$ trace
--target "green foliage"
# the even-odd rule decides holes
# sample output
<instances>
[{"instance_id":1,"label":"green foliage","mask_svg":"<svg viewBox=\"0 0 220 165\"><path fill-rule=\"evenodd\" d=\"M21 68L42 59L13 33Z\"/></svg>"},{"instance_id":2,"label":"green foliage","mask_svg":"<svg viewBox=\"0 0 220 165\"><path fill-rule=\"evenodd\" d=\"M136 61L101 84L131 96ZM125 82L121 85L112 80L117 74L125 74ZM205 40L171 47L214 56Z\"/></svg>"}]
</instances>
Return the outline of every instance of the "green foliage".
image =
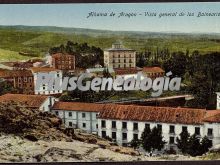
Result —
<instances>
[{"instance_id":1,"label":"green foliage","mask_svg":"<svg viewBox=\"0 0 220 165\"><path fill-rule=\"evenodd\" d=\"M103 49L111 47L111 44L119 38L127 48L131 48L136 50L139 52L145 52L145 54L152 56L153 60L167 59L170 53L180 51L184 52L186 49L190 54L197 49L201 54L203 54L220 51L220 47L219 42L220 36L216 35L180 34L167 34L159 33L137 32L116 32L100 30L94 30L74 28L51 27L43 26L39 27L35 26L34 27L28 26L0 26L0 48L4 50L16 52L22 52L33 53L40 57L42 57L52 47L56 47L59 45L64 44L68 41L73 41L79 43L87 43L96 47ZM9 51L5 56L10 55Z\"/></svg>"},{"instance_id":2,"label":"green foliage","mask_svg":"<svg viewBox=\"0 0 220 165\"><path fill-rule=\"evenodd\" d=\"M207 138L209 137L205 136L202 140L201 142L201 146L200 149L201 153L205 153L209 151L209 148L213 147L212 146L212 141Z\"/></svg>"},{"instance_id":3,"label":"green foliage","mask_svg":"<svg viewBox=\"0 0 220 165\"><path fill-rule=\"evenodd\" d=\"M177 146L181 151L183 154L187 153L188 147L188 140L190 136L190 135L187 130L185 130L181 132L180 135L180 139L178 136L177 138L176 142L177 140Z\"/></svg>"},{"instance_id":4,"label":"green foliage","mask_svg":"<svg viewBox=\"0 0 220 165\"><path fill-rule=\"evenodd\" d=\"M200 143L200 139L194 134L193 135L189 137L188 144L188 149L187 153L192 156L197 156L201 154L200 151L201 153L200 149L201 147Z\"/></svg>"},{"instance_id":5,"label":"green foliage","mask_svg":"<svg viewBox=\"0 0 220 165\"><path fill-rule=\"evenodd\" d=\"M183 76L186 70L187 62L188 60L186 55L182 52L174 52L169 60L165 61L163 65L163 68L164 66L166 72L172 71L171 72L173 73L173 77L174 76L184 77Z\"/></svg>"},{"instance_id":6,"label":"green foliage","mask_svg":"<svg viewBox=\"0 0 220 165\"><path fill-rule=\"evenodd\" d=\"M181 151L184 154L188 154L192 156L197 156L202 155L210 150L208 149L212 147L212 141L207 138L206 136L202 138L201 142L197 135L193 134L191 137L187 131L182 131L180 135L180 138L177 138L177 146Z\"/></svg>"},{"instance_id":7,"label":"green foliage","mask_svg":"<svg viewBox=\"0 0 220 165\"><path fill-rule=\"evenodd\" d=\"M108 68L104 68L103 73L103 77L104 77L108 78L113 77L110 73Z\"/></svg>"},{"instance_id":8,"label":"green foliage","mask_svg":"<svg viewBox=\"0 0 220 165\"><path fill-rule=\"evenodd\" d=\"M66 45L61 44L61 45L57 47L53 47L49 49L50 54L57 53L66 53L70 54L75 55L76 59L76 66L79 67L85 68L92 67L97 63L103 65L103 52L101 48L96 47L92 46L91 47L86 43L82 43L82 44L75 42L77 43L70 42L72 41L67 41Z\"/></svg>"},{"instance_id":9,"label":"green foliage","mask_svg":"<svg viewBox=\"0 0 220 165\"><path fill-rule=\"evenodd\" d=\"M130 147L134 148L135 149L136 149L140 146L141 142L139 139L131 139L133 140L129 143Z\"/></svg>"},{"instance_id":10,"label":"green foliage","mask_svg":"<svg viewBox=\"0 0 220 165\"><path fill-rule=\"evenodd\" d=\"M12 85L11 85L5 81L4 81L0 79L0 95L6 94L7 93L11 93L15 91L15 90Z\"/></svg>"},{"instance_id":11,"label":"green foliage","mask_svg":"<svg viewBox=\"0 0 220 165\"><path fill-rule=\"evenodd\" d=\"M60 101L67 102L72 101L72 97L67 94L64 94L60 96L59 99Z\"/></svg>"},{"instance_id":12,"label":"green foliage","mask_svg":"<svg viewBox=\"0 0 220 165\"><path fill-rule=\"evenodd\" d=\"M163 145L167 142L163 141L163 139L161 129L157 127L154 127L151 131L149 127L145 127L144 132L143 132L141 137L142 145L145 150L149 152L156 149L160 150L165 146Z\"/></svg>"}]
</instances>

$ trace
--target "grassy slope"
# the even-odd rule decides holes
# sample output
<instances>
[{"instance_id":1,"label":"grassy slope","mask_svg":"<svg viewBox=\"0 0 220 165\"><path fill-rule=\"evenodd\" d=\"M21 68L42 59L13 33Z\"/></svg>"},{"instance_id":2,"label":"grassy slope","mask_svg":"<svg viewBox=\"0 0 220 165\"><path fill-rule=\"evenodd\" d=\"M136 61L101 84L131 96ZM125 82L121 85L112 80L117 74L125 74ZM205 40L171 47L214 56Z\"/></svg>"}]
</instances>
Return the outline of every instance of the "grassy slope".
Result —
<instances>
[{"instance_id":1,"label":"grassy slope","mask_svg":"<svg viewBox=\"0 0 220 165\"><path fill-rule=\"evenodd\" d=\"M92 31L84 29L85 30L79 29L68 29L62 28L59 32L59 29L51 27L52 31L49 31L50 27L43 28L25 27L20 28L14 27L13 28L0 26L0 50L1 54L0 61L9 59L16 60L27 59L27 56L20 56L17 52L28 52L33 53L37 56L43 56L43 54L47 52L50 47L56 46L61 44L65 44L69 40L81 43L86 42L90 45L101 47L102 49L110 47L112 43L119 39L123 42L126 47L132 48L138 51L142 51L146 48L155 51L157 47L161 48L169 48L171 52L176 51L186 51L187 48L191 52L197 50L203 53L218 51L220 51L220 44L219 42L220 36L216 35L197 35L175 34L143 33L119 32L114 33L107 31L105 32L96 30ZM210 40L212 39L219 39L217 40Z\"/></svg>"}]
</instances>

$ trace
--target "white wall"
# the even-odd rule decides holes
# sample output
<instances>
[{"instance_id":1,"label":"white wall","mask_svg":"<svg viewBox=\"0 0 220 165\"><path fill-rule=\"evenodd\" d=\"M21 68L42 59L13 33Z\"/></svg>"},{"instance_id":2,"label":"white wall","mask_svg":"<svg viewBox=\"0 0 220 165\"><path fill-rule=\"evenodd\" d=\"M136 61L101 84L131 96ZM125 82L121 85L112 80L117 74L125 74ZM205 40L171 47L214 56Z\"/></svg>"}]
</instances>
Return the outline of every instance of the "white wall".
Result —
<instances>
[{"instance_id":1,"label":"white wall","mask_svg":"<svg viewBox=\"0 0 220 165\"><path fill-rule=\"evenodd\" d=\"M64 91L60 90L49 90L48 88L48 84L45 84L45 89L42 84L39 89L36 89L36 87L37 75L41 72L36 72L38 73L33 73L34 77L34 86L35 94L46 94L44 95L53 94L61 93ZM48 76L50 73L50 75L52 74L54 78L57 78L58 76L62 78L63 77L62 72L63 71L50 71L52 72L48 72Z\"/></svg>"},{"instance_id":2,"label":"white wall","mask_svg":"<svg viewBox=\"0 0 220 165\"><path fill-rule=\"evenodd\" d=\"M174 137L176 144L176 139L182 131L182 126L186 126L188 131L192 136L195 132L195 127L199 127L200 129L200 136L198 137L204 137L206 134L207 136L208 128L212 128L213 130L213 135L212 137L208 137L213 140L213 146L217 144L220 144L220 124L215 123L217 124L206 123L203 125L187 125L181 124L163 123L147 122L131 121L127 121L113 120L114 121L116 121L116 129L112 129L112 124L112 120L108 120L104 120L106 121L106 128L101 128L101 119L98 119L98 127L99 125L98 135L100 136L102 135L102 131L106 131L106 136L108 136L112 138L112 132L117 132L117 137L116 142L119 144L130 142L133 138L133 134L136 133L138 134L138 138L140 139L145 127L145 123L151 124L150 125L151 129L159 124L163 125L162 126L162 135L167 143L166 142L165 148L169 148L171 146L176 146L174 145L169 145L169 143L170 137ZM127 141L123 141L122 138L122 134L123 132L127 133ZM127 122L127 130L122 130L122 122ZM133 128L133 123L138 123L138 131L134 131ZM170 133L170 125L173 125L175 128L175 133Z\"/></svg>"},{"instance_id":3,"label":"white wall","mask_svg":"<svg viewBox=\"0 0 220 165\"><path fill-rule=\"evenodd\" d=\"M50 96L48 96L48 97L40 107L39 109L42 111L47 112L49 112L51 107L53 106L56 99L54 97Z\"/></svg>"},{"instance_id":4,"label":"white wall","mask_svg":"<svg viewBox=\"0 0 220 165\"><path fill-rule=\"evenodd\" d=\"M217 94L217 102L216 109L220 110L220 92L215 93Z\"/></svg>"},{"instance_id":5,"label":"white wall","mask_svg":"<svg viewBox=\"0 0 220 165\"><path fill-rule=\"evenodd\" d=\"M56 114L56 112L58 112L58 116L62 119L65 125L65 127L70 127L69 124L71 121L73 125L72 128L77 128L81 129L90 133L97 133L97 129L96 127L97 123L97 119L96 117L98 113L96 112L92 112L76 111L58 110L52 110L52 113ZM72 116L69 116L69 112L72 113ZM86 116L84 117L83 118L83 113Z\"/></svg>"}]
</instances>

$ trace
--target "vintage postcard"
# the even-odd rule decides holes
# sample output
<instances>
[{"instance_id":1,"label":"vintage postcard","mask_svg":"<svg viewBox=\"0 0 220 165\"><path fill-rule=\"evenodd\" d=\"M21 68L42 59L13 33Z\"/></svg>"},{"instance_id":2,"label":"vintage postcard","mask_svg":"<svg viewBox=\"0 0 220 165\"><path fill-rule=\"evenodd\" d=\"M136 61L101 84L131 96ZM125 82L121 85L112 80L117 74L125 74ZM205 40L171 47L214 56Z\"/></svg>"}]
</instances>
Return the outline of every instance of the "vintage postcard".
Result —
<instances>
[{"instance_id":1,"label":"vintage postcard","mask_svg":"<svg viewBox=\"0 0 220 165\"><path fill-rule=\"evenodd\" d=\"M70 162L167 161L189 161L216 160L220 159L220 2L186 3L96 3L44 4L0 4L0 163Z\"/></svg>"}]
</instances>

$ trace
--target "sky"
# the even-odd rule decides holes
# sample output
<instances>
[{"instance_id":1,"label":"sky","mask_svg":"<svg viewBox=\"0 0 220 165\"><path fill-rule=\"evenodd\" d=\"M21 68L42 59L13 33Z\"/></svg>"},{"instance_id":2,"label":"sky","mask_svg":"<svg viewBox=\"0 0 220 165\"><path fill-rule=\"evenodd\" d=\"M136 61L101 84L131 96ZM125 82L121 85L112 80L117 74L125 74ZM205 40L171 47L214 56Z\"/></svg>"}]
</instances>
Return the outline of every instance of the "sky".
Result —
<instances>
[{"instance_id":1,"label":"sky","mask_svg":"<svg viewBox=\"0 0 220 165\"><path fill-rule=\"evenodd\" d=\"M197 17L199 12L203 12L220 13L220 2L193 3L148 3L114 4L10 4L0 4L0 25L19 25L42 26L74 27L79 28L99 29L121 31L137 31L160 32L183 32L190 33L188 32L220 33L220 15L211 17L212 16ZM175 12L179 13L183 12L187 14L189 12L194 14L194 16L176 16L159 18L159 13L173 13ZM105 17L87 17L89 12L104 13L110 14L109 13L113 12L116 14L113 18L109 16ZM137 17L122 17L118 18L118 14L122 12L127 13L138 13ZM153 12L157 13L157 17L150 17L144 16L144 12Z\"/></svg>"}]
</instances>

